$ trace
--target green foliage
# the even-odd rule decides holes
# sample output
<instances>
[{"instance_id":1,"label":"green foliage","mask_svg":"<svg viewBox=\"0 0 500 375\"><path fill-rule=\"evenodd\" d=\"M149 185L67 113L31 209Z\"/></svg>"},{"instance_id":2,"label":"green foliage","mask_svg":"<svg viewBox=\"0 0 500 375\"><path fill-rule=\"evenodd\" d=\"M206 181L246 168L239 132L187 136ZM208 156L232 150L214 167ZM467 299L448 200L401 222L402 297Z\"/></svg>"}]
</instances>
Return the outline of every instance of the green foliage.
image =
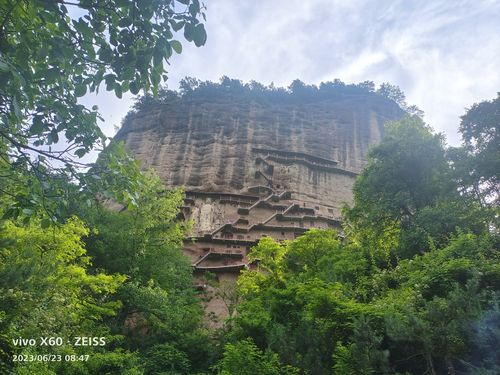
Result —
<instances>
[{"instance_id":1,"label":"green foliage","mask_svg":"<svg viewBox=\"0 0 500 375\"><path fill-rule=\"evenodd\" d=\"M4 220L1 227L0 254L2 258L0 269L1 288L0 293L0 357L3 368L8 369L14 367L20 373L92 374L97 373L136 374L159 373L155 364L162 355L176 362L174 370L181 370L179 357L187 360L186 371L207 369L211 356L207 334L202 327L202 311L192 287L192 270L189 262L181 252L184 233L188 225L178 220L177 216L184 197L180 190L165 190L156 174L139 172L138 164L124 153L123 146L116 144L101 156L95 167L86 173L83 180L88 185L85 193L63 195L67 200L66 204L57 206L59 218L64 223L53 226L45 225L46 218L34 210L28 213L23 209L17 219ZM106 347L81 349L68 346L52 348L54 354L92 353L89 361L84 363L75 362L33 363L18 365L11 362L13 354L48 354L36 348L20 348L13 345L12 337L39 337L43 335L69 338L79 335L106 337ZM2 196L0 212L8 212L15 207L15 197ZM74 191L76 187L67 179L52 181L53 186ZM5 188L23 194L25 187L6 183ZM121 204L108 198L121 195ZM3 165L7 174L11 166ZM78 213L80 219L68 215ZM89 192L99 192L94 198Z\"/></svg>"},{"instance_id":2,"label":"green foliage","mask_svg":"<svg viewBox=\"0 0 500 375\"><path fill-rule=\"evenodd\" d=\"M145 374L189 374L190 362L185 353L180 351L170 344L156 345L152 350L148 352L146 359Z\"/></svg>"},{"instance_id":3,"label":"green foliage","mask_svg":"<svg viewBox=\"0 0 500 375\"><path fill-rule=\"evenodd\" d=\"M168 61L174 52L181 53L181 43L173 35L183 31L185 39L200 47L206 40L205 28L198 18L204 16L204 6L197 0L150 1L106 0L97 2L33 1L1 0L0 5L0 143L5 146L0 149L1 158L29 180L39 180L33 186L28 184L26 190L27 200L32 206L41 207L55 196L47 187L40 188L49 175L69 175L69 179L79 179L78 168L89 167L78 160L97 147L105 147L106 140L98 125L100 118L97 107L90 109L80 104L78 98L88 93L98 92L103 85L118 97L129 91L135 95L140 91L157 93L160 83L167 79L164 63Z\"/></svg>"},{"instance_id":4,"label":"green foliage","mask_svg":"<svg viewBox=\"0 0 500 375\"><path fill-rule=\"evenodd\" d=\"M368 319L364 315L354 319L352 339L352 343L347 346L341 343L337 343L333 356L334 360L334 364L333 369L335 374L343 375L358 374L390 373L389 360L389 350L380 350L384 336L373 330Z\"/></svg>"},{"instance_id":5,"label":"green foliage","mask_svg":"<svg viewBox=\"0 0 500 375\"><path fill-rule=\"evenodd\" d=\"M0 211L3 215L3 219L23 219L26 223L32 218L42 218L41 223L42 227L46 228L58 222L62 222L74 213L73 201L85 202L88 207L99 205L102 199L114 199L127 206L133 206L137 204L136 197L142 187L144 179L139 168L139 163L126 153L123 144L113 142L101 154L98 160L92 168L85 172L67 171L57 171L46 168L39 163L29 174L23 169L27 164L23 166L0 163L0 170L2 174L0 181L0 189L3 195ZM75 180L79 180L79 185L75 184Z\"/></svg>"},{"instance_id":6,"label":"green foliage","mask_svg":"<svg viewBox=\"0 0 500 375\"><path fill-rule=\"evenodd\" d=\"M345 238L341 241L333 231L310 230L296 240L279 244L265 237L251 252L249 258L257 260L260 270L245 270L237 281L241 299L229 336L230 346L226 346L225 356L240 364L245 361L238 356L238 344L250 337L260 351L270 350L277 354L279 363L294 366L302 373L319 374L388 374L495 373L498 369L498 357L490 344L499 340L500 257L498 236L488 223L491 218L491 208L480 203L479 197L461 194L456 172L452 167L440 136L433 135L429 128L417 117L407 117L396 123L389 123L385 139L370 151L368 165L357 180L354 191L354 207L345 209Z\"/></svg>"},{"instance_id":7,"label":"green foliage","mask_svg":"<svg viewBox=\"0 0 500 375\"><path fill-rule=\"evenodd\" d=\"M245 271L238 281L238 286L244 301L239 305L233 332L234 338L251 337L258 346L276 351L286 364L316 373L326 373L332 367L332 354L336 342L345 338L351 330L353 317L361 313L376 314L373 310L367 309L349 297L350 291L337 281L346 277L346 271L341 264L332 270L330 266L343 257L337 252L342 250L341 244L332 231L311 230L296 240L281 246L268 239L262 240L250 255L258 257L265 270L264 274L258 271ZM273 248L281 256L276 257L271 256ZM359 276L357 269L356 274L347 277L352 280ZM346 251L341 253L349 258L350 252Z\"/></svg>"},{"instance_id":8,"label":"green foliage","mask_svg":"<svg viewBox=\"0 0 500 375\"><path fill-rule=\"evenodd\" d=\"M11 243L2 249L2 265L0 277L3 281L4 297L9 299L11 307L21 300L31 300L33 304L44 307L58 314L63 314L60 318L52 316L44 316L45 310L40 311L33 305L23 304L23 310L18 313L26 319L26 325L22 330L36 330L41 326L50 331L53 325L66 324L77 324L83 316L89 319L100 319L101 315L113 315L116 303L110 303L108 308L104 305L97 306L95 301L96 295L113 293L124 280L124 276L111 276L103 274L92 275L87 273L90 262L80 238L89 232L78 219L73 218L61 227L48 232L35 223L27 227L19 226L12 222L5 222L2 229L2 237ZM55 309L60 305L73 306L71 316L66 309ZM33 275L23 280L21 275ZM35 313L37 318L26 318Z\"/></svg>"},{"instance_id":9,"label":"green foliage","mask_svg":"<svg viewBox=\"0 0 500 375\"><path fill-rule=\"evenodd\" d=\"M400 121L388 124L385 138L380 144L372 148L369 155L371 160L354 185L354 207L345 211L346 222L345 229L351 238L371 250L377 266L384 267L394 261L395 257L411 257L433 246L444 246L458 227L478 233L486 228L485 213L474 200L470 200L460 195L440 136L432 134L427 126L418 117L406 117Z\"/></svg>"},{"instance_id":10,"label":"green foliage","mask_svg":"<svg viewBox=\"0 0 500 375\"><path fill-rule=\"evenodd\" d=\"M94 257L94 264L99 267L104 267L135 276L134 270L139 269L148 273L143 273L143 282L147 282L155 271L157 279L161 273L165 278L171 277L168 270L160 266L164 254L176 258L182 258L179 249L182 245L182 237L187 225L177 220L178 207L182 205L184 194L178 190L166 190L156 175L152 171L144 174L139 174L133 179L139 183L134 193L129 199L135 202L125 207L111 202L108 203L116 209L111 210L99 205L95 210L87 210L85 206L81 207L83 217L91 223L96 230L87 240L87 244ZM116 251L120 251L120 259L116 259ZM175 257L174 249L179 256ZM127 192L122 188L121 193Z\"/></svg>"},{"instance_id":11,"label":"green foliage","mask_svg":"<svg viewBox=\"0 0 500 375\"><path fill-rule=\"evenodd\" d=\"M422 119L424 112L416 106L407 104L405 95L399 87L388 83L382 83L376 91L378 94L391 100L395 102L407 113L412 116L416 116ZM373 90L373 82L367 81L362 83L363 86Z\"/></svg>"},{"instance_id":12,"label":"green foliage","mask_svg":"<svg viewBox=\"0 0 500 375\"><path fill-rule=\"evenodd\" d=\"M133 110L142 111L157 105L222 96L265 103L308 103L316 100L372 95L409 113L421 115L416 108L408 107L400 88L384 83L377 90L371 81L349 86L339 80L314 86L296 80L286 89L222 77L220 84L185 78L178 93L160 88L166 59L183 49L173 34L180 31L198 47L206 42L204 27L198 20L203 8L197 0L181 0L168 2L111 0L97 3L40 2L4 0L0 6L0 244L0 372L24 374L186 374L212 371L221 374L418 374L499 373L498 342L500 338L500 258L498 232L498 99L474 105L461 120L464 147L446 150L441 136L434 134L416 115L388 125L384 140L370 151L368 165L355 183L353 207L345 207L343 238L333 231L311 230L297 240L280 243L264 237L249 255L259 269L243 271L235 288L221 289L222 297L231 300L230 322L215 341L204 328L201 307L194 290L190 261L180 253L188 225L177 220L184 197L181 190L166 190L154 172L143 173L121 144L109 144L92 167L82 173L78 160L104 139L97 125L97 107L90 110L78 104L77 99L103 85L119 97L126 91L152 90L138 99ZM83 336L106 337L107 346L79 348L69 345L45 348L14 345L12 338L50 336L68 337ZM49 362L12 363L12 354L92 354L88 362ZM66 7L77 5L84 16L72 19ZM64 142L68 148L57 152L57 143Z\"/></svg>"},{"instance_id":13,"label":"green foliage","mask_svg":"<svg viewBox=\"0 0 500 375\"><path fill-rule=\"evenodd\" d=\"M186 225L177 219L178 207L182 205L184 196L180 190L166 190L158 177L152 171L141 175L140 186L134 197L136 203L126 208L111 210L101 206L89 210L84 206L80 208L82 217L90 223L95 230L86 239L86 246L94 261L94 267L127 275L128 279L119 289L115 297L124 305L112 323L116 333L125 332L125 348L132 351L138 351L145 365L145 373L159 373L158 360L166 366L165 370L187 373L188 369L201 369L209 359L208 338L202 326L202 310L194 293L191 266L188 260L181 252ZM160 361L161 356L166 357Z\"/></svg>"},{"instance_id":14,"label":"green foliage","mask_svg":"<svg viewBox=\"0 0 500 375\"><path fill-rule=\"evenodd\" d=\"M267 87L255 81L244 84L242 81L223 76L219 82L203 81L190 77L181 80L179 91L160 89L157 97L146 94L137 99L132 109L125 117L124 121L138 113L166 104L173 104L180 99L191 101L198 100L208 101L226 98L236 101L254 101L266 105L271 103L294 104L302 104L324 100L339 100L347 96L351 98L369 96L375 97L396 109L400 105L402 115L406 111L412 114L422 114L416 107L408 107L405 102L398 101L383 90L375 90L375 83L367 81L356 84L347 84L337 79L331 82L322 82L319 86L306 84L299 80L294 80L288 88L276 87L272 84ZM398 91L404 96L398 86L389 86Z\"/></svg>"},{"instance_id":15,"label":"green foliage","mask_svg":"<svg viewBox=\"0 0 500 375\"><path fill-rule=\"evenodd\" d=\"M497 98L490 101L485 101L473 105L461 119L460 129L464 143L463 147L454 149L450 152L456 172L456 176L460 183L463 192L471 194L481 199L482 203L498 207L500 196L500 182L498 174L500 167L500 137L499 133L500 121L500 93Z\"/></svg>"},{"instance_id":16,"label":"green foliage","mask_svg":"<svg viewBox=\"0 0 500 375\"><path fill-rule=\"evenodd\" d=\"M13 354L38 354L38 348L14 346L12 339L19 337L32 338L59 336L70 339L78 335L106 336L111 339L110 331L102 324L103 319L114 316L121 305L119 301L114 301L109 298L125 280L125 276L117 274L110 275L103 272L93 273L90 269L90 260L83 246L82 237L88 235L89 231L79 219L72 218L63 225L47 231L36 221L27 226L11 221L5 221L0 229L1 237L3 241L0 247L0 277L2 281L0 289L0 302L1 310L0 331L5 339L2 344L3 350L9 353L9 361ZM66 354L81 353L81 349L65 344L60 349ZM54 354L54 349L50 347L45 350L42 346L43 354ZM27 372L34 371L33 363L24 368ZM93 350L87 347L87 352Z\"/></svg>"},{"instance_id":17,"label":"green foliage","mask_svg":"<svg viewBox=\"0 0 500 375\"><path fill-rule=\"evenodd\" d=\"M224 355L218 366L218 374L225 375L252 375L256 374L269 375L285 375L299 374L299 370L290 366L282 366L279 361L277 355L271 351L262 352L250 339L239 340L236 344L226 344Z\"/></svg>"},{"instance_id":18,"label":"green foliage","mask_svg":"<svg viewBox=\"0 0 500 375\"><path fill-rule=\"evenodd\" d=\"M136 375L143 375L143 366L139 358L136 353L127 352L121 349L117 349L113 351L108 350L101 352L92 353L88 361L83 368L80 368L81 373L86 374L113 374Z\"/></svg>"},{"instance_id":19,"label":"green foliage","mask_svg":"<svg viewBox=\"0 0 500 375\"><path fill-rule=\"evenodd\" d=\"M450 366L465 369L464 363L469 361L476 366L489 359L488 354L474 358L478 351L473 326L484 315L500 291L500 259L498 255L498 240L490 235L458 234L445 248L432 250L400 262L392 270L367 269L366 265L371 261L369 253L360 252L353 258L354 247L341 244L333 238L331 232L316 231L307 232L302 238L285 245L279 252L285 254L275 263L279 273L271 272L246 271L237 281L243 299L238 308L231 340L249 337L261 348L267 348L276 352L281 362L315 374L329 373L332 368L335 374L407 373L439 372ZM289 261L298 255L310 262L300 268L286 266ZM259 254L279 245L266 240L254 250ZM344 262L356 262L358 266L342 269ZM332 271L331 264L338 265Z\"/></svg>"},{"instance_id":20,"label":"green foliage","mask_svg":"<svg viewBox=\"0 0 500 375\"><path fill-rule=\"evenodd\" d=\"M307 235L308 236L300 237L289 245L286 254L285 262L287 270L293 273L304 273L312 275L316 275L319 270L317 266L320 260L325 258L330 253L340 248L340 241L335 237L335 233L333 231L327 232L323 232L316 230L310 230Z\"/></svg>"}]
</instances>

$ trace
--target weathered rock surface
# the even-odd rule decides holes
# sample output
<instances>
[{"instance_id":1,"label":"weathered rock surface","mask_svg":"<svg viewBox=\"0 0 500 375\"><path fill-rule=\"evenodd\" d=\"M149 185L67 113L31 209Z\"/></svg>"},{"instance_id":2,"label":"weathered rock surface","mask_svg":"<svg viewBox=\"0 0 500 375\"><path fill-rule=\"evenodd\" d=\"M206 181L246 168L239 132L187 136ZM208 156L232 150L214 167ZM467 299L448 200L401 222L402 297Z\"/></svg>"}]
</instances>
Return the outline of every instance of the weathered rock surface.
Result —
<instances>
[{"instance_id":1,"label":"weathered rock surface","mask_svg":"<svg viewBox=\"0 0 500 375\"><path fill-rule=\"evenodd\" d=\"M245 255L261 236L270 236L278 240L292 239L310 228L338 228L342 204L352 200L352 189L356 176L364 166L369 146L381 140L384 121L398 119L403 113L395 103L375 94L349 96L303 104L260 103L229 98L179 99L168 104L152 107L150 111L129 117L117 135L143 164L144 168L153 167L169 187L184 187L188 196L183 211L185 217L194 221L193 234L186 240L185 253L190 256L197 272L211 271L218 273L221 280L249 265ZM225 306L215 297L208 305L208 309L220 315Z\"/></svg>"},{"instance_id":2,"label":"weathered rock surface","mask_svg":"<svg viewBox=\"0 0 500 375\"><path fill-rule=\"evenodd\" d=\"M358 173L363 166L369 145L380 141L384 121L400 117L402 112L395 104L375 95L359 95L332 101L326 101L303 105L258 104L249 102L217 101L178 101L131 118L122 128L115 138L125 140L126 145L146 167L153 166L169 186L184 186L187 191L247 193L248 187L255 184L255 149L268 149L301 153L336 161L339 169ZM303 164L285 164L277 172L289 190L303 196L305 201L318 201L338 208L342 201L349 201L352 179L349 175L311 168Z\"/></svg>"}]
</instances>

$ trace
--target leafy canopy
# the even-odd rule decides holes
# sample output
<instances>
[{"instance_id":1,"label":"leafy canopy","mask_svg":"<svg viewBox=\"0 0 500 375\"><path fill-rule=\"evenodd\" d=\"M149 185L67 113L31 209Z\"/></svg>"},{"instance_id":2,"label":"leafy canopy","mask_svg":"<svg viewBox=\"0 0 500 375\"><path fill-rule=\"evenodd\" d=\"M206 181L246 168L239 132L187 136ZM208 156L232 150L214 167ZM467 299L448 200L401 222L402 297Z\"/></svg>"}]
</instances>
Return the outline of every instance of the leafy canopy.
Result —
<instances>
[{"instance_id":1,"label":"leafy canopy","mask_svg":"<svg viewBox=\"0 0 500 375\"><path fill-rule=\"evenodd\" d=\"M491 224L495 209L481 201L479 195L461 193L459 174L446 150L441 136L434 134L419 118L407 117L387 125L386 137L370 151L368 164L356 181L354 192L354 205L344 209L344 238L332 231L310 230L296 240L279 243L265 237L251 251L249 257L258 261L258 270L244 270L238 280L237 289L240 296L236 315L232 317L223 359L220 363L227 372L255 367L254 357L259 357L261 365L268 362L263 353L278 354L276 369L292 366L302 373L319 374L450 374L497 373L500 368L494 345L500 339L498 301L500 297L500 264L498 235ZM246 358L239 349L244 347L249 354Z\"/></svg>"},{"instance_id":2,"label":"leafy canopy","mask_svg":"<svg viewBox=\"0 0 500 375\"><path fill-rule=\"evenodd\" d=\"M95 269L104 269L109 272L127 275L127 281L121 285L114 297L122 304L119 314L111 323L116 334L123 333L125 337L123 348L132 351L137 351L145 366L145 374L159 373L161 369L169 368L184 373L205 366L209 359L207 343L208 338L202 326L202 310L193 288L192 268L188 258L182 253L183 239L189 225L178 219L179 207L183 204L184 194L179 190L166 190L160 179L152 170L139 175L142 180L135 199L137 204L127 207L115 206L113 210L103 206L88 208L85 204L78 207L79 215L83 218L95 229L85 240L87 252L92 257Z\"/></svg>"},{"instance_id":3,"label":"leafy canopy","mask_svg":"<svg viewBox=\"0 0 500 375\"><path fill-rule=\"evenodd\" d=\"M459 228L470 230L479 233L487 226L487 212L480 209L479 201L459 195L459 187L449 163L442 136L433 134L429 128L418 117L407 117L397 122L387 123L384 140L370 150L368 164L354 184L354 207L345 209L345 229L352 240L371 247L374 256L389 262L396 257L411 257L426 250L429 246L446 244L452 234Z\"/></svg>"},{"instance_id":4,"label":"leafy canopy","mask_svg":"<svg viewBox=\"0 0 500 375\"><path fill-rule=\"evenodd\" d=\"M182 33L186 40L202 47L206 40L206 32L199 18L204 16L204 6L197 0L154 0L142 1L120 0L88 1L33 1L1 0L0 8L0 157L16 169L40 180L54 177L54 173L67 175L72 179L80 179L74 169L87 166L78 160L95 148L105 146L106 140L98 125L99 115L97 106L90 109L79 103L78 99L87 93L98 92L103 86L120 98L126 91L136 95L140 90L156 92L161 82L167 79L165 64L174 52L181 53L182 49L179 39Z\"/></svg>"},{"instance_id":5,"label":"leafy canopy","mask_svg":"<svg viewBox=\"0 0 500 375\"><path fill-rule=\"evenodd\" d=\"M498 207L500 200L500 180L498 171L500 170L500 92L497 98L492 100L474 104L461 119L460 129L464 143L462 147L450 150L450 154L463 192L480 198L483 203Z\"/></svg>"},{"instance_id":6,"label":"leafy canopy","mask_svg":"<svg viewBox=\"0 0 500 375\"><path fill-rule=\"evenodd\" d=\"M125 276L92 270L90 258L85 250L82 238L89 234L89 230L80 219L73 217L64 224L49 231L41 227L39 221L34 220L27 226L12 220L4 221L0 227L0 310L0 371L17 364L12 362L13 354L37 354L36 349L28 346L13 345L12 339L19 337L33 338L59 336L72 340L73 336L91 333L96 336L104 336L110 343L114 338L110 331L103 323L105 319L114 316L120 308L121 302L109 299L125 280ZM81 354L93 349L84 350L65 343L59 348L43 348L43 354ZM45 367L46 364L29 363L19 369L29 373L51 373L42 371L38 366ZM66 372L71 374L73 365L69 364Z\"/></svg>"},{"instance_id":7,"label":"leafy canopy","mask_svg":"<svg viewBox=\"0 0 500 375\"><path fill-rule=\"evenodd\" d=\"M271 103L300 104L315 102L322 100L336 100L346 97L358 97L369 96L376 97L392 107L392 110L423 116L423 112L416 107L407 105L404 94L398 87L384 82L377 89L373 81L366 81L356 84L347 84L337 78L333 81L322 82L318 85L309 85L297 79L292 82L287 88L277 87L272 83L267 86L255 81L244 83L240 80L222 76L219 82L203 81L191 77L187 77L181 80L179 91L160 89L157 97L148 94L138 97L132 109L124 120L126 122L127 118L143 111L147 111L156 106L174 103L181 98L189 100L202 100L206 102L215 98L229 98L233 100L244 100L267 104Z\"/></svg>"}]
</instances>

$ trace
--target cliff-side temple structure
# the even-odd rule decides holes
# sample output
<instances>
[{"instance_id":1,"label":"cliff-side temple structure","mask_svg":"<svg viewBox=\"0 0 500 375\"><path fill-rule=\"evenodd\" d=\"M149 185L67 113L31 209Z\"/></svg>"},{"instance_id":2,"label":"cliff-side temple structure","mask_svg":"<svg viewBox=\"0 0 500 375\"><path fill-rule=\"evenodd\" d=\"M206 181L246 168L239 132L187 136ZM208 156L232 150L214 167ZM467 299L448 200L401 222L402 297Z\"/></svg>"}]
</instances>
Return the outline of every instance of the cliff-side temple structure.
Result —
<instances>
[{"instance_id":1,"label":"cliff-side temple structure","mask_svg":"<svg viewBox=\"0 0 500 375\"><path fill-rule=\"evenodd\" d=\"M211 271L220 281L234 280L242 269L252 267L247 258L250 249L262 237L268 236L280 241L293 239L311 228L340 228L340 211L344 202L350 202L355 178L365 164L369 146L381 140L384 122L402 117L403 112L396 103L372 92L359 92L306 100L258 101L225 93L214 95L187 95L169 100L162 104L157 103L128 116L115 139L125 141L126 147L133 152L145 168L154 167L168 187L184 187L186 194L185 205L181 208L184 218L193 222L192 232L185 240L184 251L190 258L196 276ZM205 307L216 315L226 315L225 307L218 298L213 298Z\"/></svg>"}]
</instances>

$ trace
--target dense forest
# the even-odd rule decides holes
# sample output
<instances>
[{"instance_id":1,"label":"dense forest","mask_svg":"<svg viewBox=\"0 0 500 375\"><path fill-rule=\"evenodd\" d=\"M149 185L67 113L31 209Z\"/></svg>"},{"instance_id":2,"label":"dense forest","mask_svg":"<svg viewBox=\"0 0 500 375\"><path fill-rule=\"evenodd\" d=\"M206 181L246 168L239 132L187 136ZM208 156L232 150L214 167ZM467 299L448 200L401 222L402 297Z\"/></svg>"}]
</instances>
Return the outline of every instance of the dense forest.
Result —
<instances>
[{"instance_id":1,"label":"dense forest","mask_svg":"<svg viewBox=\"0 0 500 375\"><path fill-rule=\"evenodd\" d=\"M498 374L500 367L498 348L500 337L500 260L498 228L500 97L473 105L461 119L462 147L445 146L444 139L415 115L387 125L384 140L370 150L368 164L355 183L353 206L344 208L342 232L311 230L294 241L279 243L265 237L251 251L251 257L259 262L258 270L243 271L231 296L233 313L219 330L206 329L198 292L194 289L190 264L181 252L183 238L190 225L177 219L183 196L182 190L166 190L153 171L141 171L138 163L125 153L121 144L111 145L100 156L96 164L80 176L88 188L84 189L69 176L48 172L40 179L5 161L9 157L7 145L2 146L1 178L0 277L0 371L22 374L396 374ZM39 212L22 200L39 197ZM79 337L90 337L91 345L78 346Z\"/></svg>"},{"instance_id":2,"label":"dense forest","mask_svg":"<svg viewBox=\"0 0 500 375\"><path fill-rule=\"evenodd\" d=\"M458 124L463 140L461 147L450 147L421 120L421 110L406 104L402 91L387 83L377 88L369 81L353 85L336 80L315 86L296 80L288 89L223 78L219 84L186 77L178 92L161 89L172 54L182 52L181 40L199 47L206 43L205 6L198 0L142 1L113 0L89 1L0 0L0 373L25 375L174 374L276 375L281 374L500 374L500 287L499 214L500 192L500 97L471 105ZM126 92L141 95L129 115L183 98L201 100L226 97L257 101L303 103L351 95L379 95L395 102L409 114L400 121L386 124L385 139L370 150L367 165L355 184L353 205L344 207L341 232L311 230L293 241L280 243L264 238L249 253L259 268L242 272L233 290L227 290L229 316L221 329L208 329L201 304L202 294L194 288L191 264L182 253L183 238L191 226L178 218L185 193L166 189L154 171L144 171L120 144L107 140L99 126L99 108L82 106L79 98L102 89L112 92L119 98ZM87 165L82 157L99 149L98 161Z\"/></svg>"}]
</instances>

